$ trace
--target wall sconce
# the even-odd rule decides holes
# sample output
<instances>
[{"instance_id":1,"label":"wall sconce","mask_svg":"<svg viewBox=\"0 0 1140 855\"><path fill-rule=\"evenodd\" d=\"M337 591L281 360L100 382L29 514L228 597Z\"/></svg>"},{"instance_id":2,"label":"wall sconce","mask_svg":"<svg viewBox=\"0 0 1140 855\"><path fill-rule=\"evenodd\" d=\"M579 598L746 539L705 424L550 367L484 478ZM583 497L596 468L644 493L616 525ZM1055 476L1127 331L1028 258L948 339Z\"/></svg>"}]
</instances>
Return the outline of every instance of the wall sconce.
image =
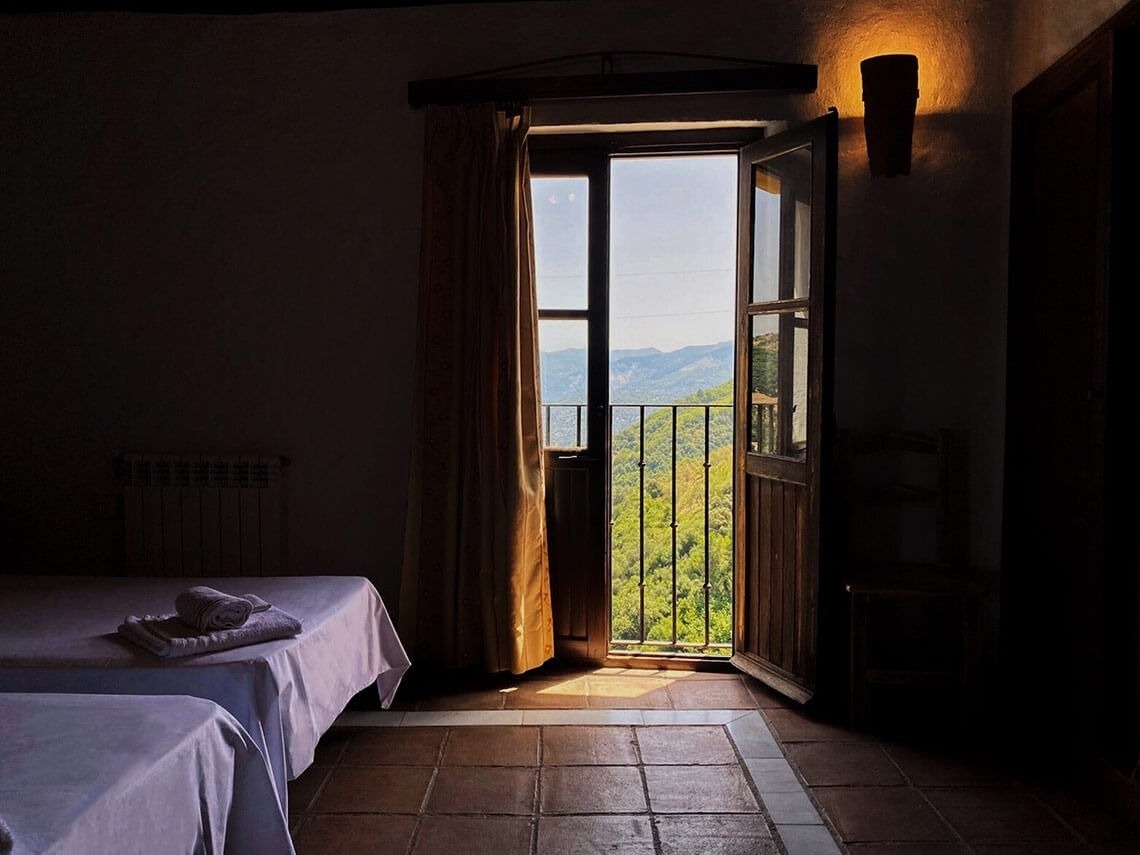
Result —
<instances>
[{"instance_id":1,"label":"wall sconce","mask_svg":"<svg viewBox=\"0 0 1140 855\"><path fill-rule=\"evenodd\" d=\"M908 175L910 170L913 127L918 95L918 60L914 54L887 54L865 59L860 63L862 77L866 141L871 175Z\"/></svg>"}]
</instances>

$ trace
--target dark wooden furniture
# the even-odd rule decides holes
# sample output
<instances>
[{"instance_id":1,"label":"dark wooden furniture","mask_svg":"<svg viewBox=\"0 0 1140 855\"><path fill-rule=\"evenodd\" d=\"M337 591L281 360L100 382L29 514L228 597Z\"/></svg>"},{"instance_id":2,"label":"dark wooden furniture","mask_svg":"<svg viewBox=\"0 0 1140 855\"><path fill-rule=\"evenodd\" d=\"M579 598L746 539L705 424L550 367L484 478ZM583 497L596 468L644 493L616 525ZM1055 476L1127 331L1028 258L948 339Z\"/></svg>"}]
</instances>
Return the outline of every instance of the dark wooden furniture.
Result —
<instances>
[{"instance_id":1,"label":"dark wooden furniture","mask_svg":"<svg viewBox=\"0 0 1140 855\"><path fill-rule=\"evenodd\" d=\"M839 436L840 477L846 502L847 548L843 561L844 586L850 597L850 719L855 726L868 723L868 693L872 686L948 687L956 692L961 705L960 723L973 721L979 659L979 612L985 589L970 565L968 496L969 458L968 435L962 431L944 429L927 432L875 431L843 431Z\"/></svg>"}]
</instances>

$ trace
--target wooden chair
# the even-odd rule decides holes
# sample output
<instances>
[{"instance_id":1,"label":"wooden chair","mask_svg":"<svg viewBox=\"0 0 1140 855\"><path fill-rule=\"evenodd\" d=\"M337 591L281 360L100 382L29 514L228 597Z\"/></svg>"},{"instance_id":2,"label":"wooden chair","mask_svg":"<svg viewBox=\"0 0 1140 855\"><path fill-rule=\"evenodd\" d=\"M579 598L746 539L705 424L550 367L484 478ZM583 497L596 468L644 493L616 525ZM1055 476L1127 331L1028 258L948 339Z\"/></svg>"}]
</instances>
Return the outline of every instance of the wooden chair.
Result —
<instances>
[{"instance_id":1,"label":"wooden chair","mask_svg":"<svg viewBox=\"0 0 1140 855\"><path fill-rule=\"evenodd\" d=\"M845 589L850 595L850 719L857 727L867 722L868 688L877 685L950 688L959 691L963 723L972 721L979 657L978 626L983 587L970 564L969 513L969 435L959 430L941 429L928 432L876 431L840 431L838 448L840 480L844 495L848 533L846 555L842 558ZM951 614L952 629L927 619L928 614Z\"/></svg>"}]
</instances>

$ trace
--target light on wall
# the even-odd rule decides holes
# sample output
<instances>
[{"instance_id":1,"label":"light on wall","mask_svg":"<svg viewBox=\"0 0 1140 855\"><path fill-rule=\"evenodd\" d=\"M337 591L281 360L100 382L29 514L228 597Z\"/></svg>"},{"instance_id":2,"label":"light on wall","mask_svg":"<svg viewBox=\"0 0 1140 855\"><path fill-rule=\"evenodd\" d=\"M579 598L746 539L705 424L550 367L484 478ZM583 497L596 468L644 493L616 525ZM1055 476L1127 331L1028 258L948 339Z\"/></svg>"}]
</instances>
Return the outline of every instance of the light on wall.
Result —
<instances>
[{"instance_id":1,"label":"light on wall","mask_svg":"<svg viewBox=\"0 0 1140 855\"><path fill-rule=\"evenodd\" d=\"M908 175L910 170L913 127L918 95L918 60L914 54L887 54L864 59L860 64L862 78L866 142L871 175Z\"/></svg>"}]
</instances>

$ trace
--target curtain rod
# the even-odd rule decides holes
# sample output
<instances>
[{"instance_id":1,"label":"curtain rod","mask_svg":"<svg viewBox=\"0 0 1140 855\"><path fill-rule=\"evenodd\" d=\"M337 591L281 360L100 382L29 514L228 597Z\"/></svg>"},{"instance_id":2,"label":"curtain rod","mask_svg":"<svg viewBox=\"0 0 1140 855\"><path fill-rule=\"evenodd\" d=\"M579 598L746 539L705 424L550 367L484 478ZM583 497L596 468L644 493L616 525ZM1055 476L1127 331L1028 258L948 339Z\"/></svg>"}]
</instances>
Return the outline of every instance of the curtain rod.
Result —
<instances>
[{"instance_id":1,"label":"curtain rod","mask_svg":"<svg viewBox=\"0 0 1140 855\"><path fill-rule=\"evenodd\" d=\"M814 93L817 83L817 65L763 62L735 58L640 52L623 52L568 56L459 76L412 81L408 85L409 105L417 109L432 104L468 104L492 102L528 103L534 101L640 96L764 92L769 94ZM645 72L612 72L614 55L641 55L707 59L743 64L739 67ZM602 73L524 77L495 77L489 75L529 68L535 68L583 58L601 59Z\"/></svg>"}]
</instances>

